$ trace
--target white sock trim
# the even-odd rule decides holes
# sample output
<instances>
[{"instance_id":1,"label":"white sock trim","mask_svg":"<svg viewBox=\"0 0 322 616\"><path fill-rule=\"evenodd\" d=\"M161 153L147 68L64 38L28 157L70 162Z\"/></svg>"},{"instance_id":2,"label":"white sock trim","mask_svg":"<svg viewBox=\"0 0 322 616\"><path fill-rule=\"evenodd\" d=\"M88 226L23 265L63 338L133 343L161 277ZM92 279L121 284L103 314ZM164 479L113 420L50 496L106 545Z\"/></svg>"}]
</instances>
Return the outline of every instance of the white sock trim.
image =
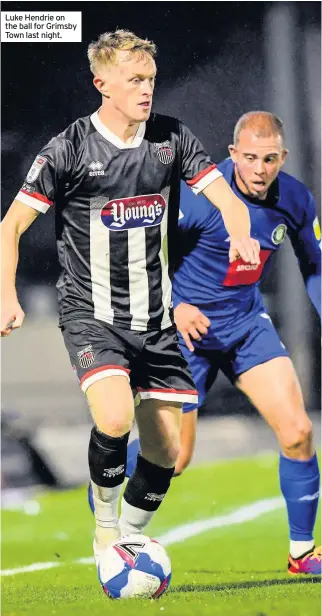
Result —
<instances>
[{"instance_id":1,"label":"white sock trim","mask_svg":"<svg viewBox=\"0 0 322 616\"><path fill-rule=\"evenodd\" d=\"M132 534L144 534L143 532L145 528L152 518L156 511L147 511L133 506L126 502L125 498L122 498L121 510L121 514L119 522L121 536Z\"/></svg>"},{"instance_id":2,"label":"white sock trim","mask_svg":"<svg viewBox=\"0 0 322 616\"><path fill-rule=\"evenodd\" d=\"M290 543L290 552L291 556L295 559L300 557L305 553L314 548L314 540L304 541L297 541L291 540Z\"/></svg>"},{"instance_id":3,"label":"white sock trim","mask_svg":"<svg viewBox=\"0 0 322 616\"><path fill-rule=\"evenodd\" d=\"M92 480L93 495L93 499L95 510L95 517L97 526L104 528L110 528L116 526L118 522L118 510L119 498L122 490L123 484L117 486L112 488L108 488L97 486Z\"/></svg>"}]
</instances>

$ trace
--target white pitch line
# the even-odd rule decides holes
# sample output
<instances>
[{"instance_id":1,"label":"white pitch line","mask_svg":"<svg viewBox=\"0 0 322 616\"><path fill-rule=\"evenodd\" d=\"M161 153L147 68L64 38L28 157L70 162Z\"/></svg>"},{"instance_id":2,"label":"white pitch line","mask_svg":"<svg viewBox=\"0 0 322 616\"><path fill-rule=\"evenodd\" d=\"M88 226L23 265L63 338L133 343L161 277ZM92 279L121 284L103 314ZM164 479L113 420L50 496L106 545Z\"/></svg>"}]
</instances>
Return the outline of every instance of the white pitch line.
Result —
<instances>
[{"instance_id":1,"label":"white pitch line","mask_svg":"<svg viewBox=\"0 0 322 616\"><path fill-rule=\"evenodd\" d=\"M254 520L262 515L284 507L284 499L280 497L257 501L249 505L244 506L226 515L218 516L178 526L156 538L162 545L167 546L178 543L207 531L217 528L243 523ZM59 567L66 563L48 562L36 563L20 568L0 570L1 576L7 576ZM88 565L94 563L94 557L86 557L75 560L74 563Z\"/></svg>"},{"instance_id":2,"label":"white pitch line","mask_svg":"<svg viewBox=\"0 0 322 616\"><path fill-rule=\"evenodd\" d=\"M264 514L280 508L284 506L284 500L281 496L276 498L261 500L240 508L226 515L218 516L178 526L160 536L158 539L162 545L166 546L183 541L192 537L213 529L236 524L241 524L245 522L253 520Z\"/></svg>"},{"instance_id":3,"label":"white pitch line","mask_svg":"<svg viewBox=\"0 0 322 616\"><path fill-rule=\"evenodd\" d=\"M21 573L26 573L31 572L48 569L56 567L59 567L61 563L51 562L41 562L39 563L34 563L25 567L10 569L1 570L0 572L2 576L6 576L15 575Z\"/></svg>"}]
</instances>

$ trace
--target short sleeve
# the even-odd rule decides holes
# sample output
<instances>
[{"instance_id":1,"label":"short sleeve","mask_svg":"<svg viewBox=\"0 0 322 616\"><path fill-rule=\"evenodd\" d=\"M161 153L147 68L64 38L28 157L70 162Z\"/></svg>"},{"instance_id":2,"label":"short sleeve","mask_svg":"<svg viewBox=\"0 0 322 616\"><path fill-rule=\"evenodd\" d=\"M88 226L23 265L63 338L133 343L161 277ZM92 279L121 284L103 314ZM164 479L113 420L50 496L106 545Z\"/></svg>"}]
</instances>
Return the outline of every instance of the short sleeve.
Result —
<instances>
[{"instance_id":1,"label":"short sleeve","mask_svg":"<svg viewBox=\"0 0 322 616\"><path fill-rule=\"evenodd\" d=\"M199 194L213 181L222 175L207 153L198 139L193 134L183 123L179 122L181 158L181 176L191 188L195 194Z\"/></svg>"},{"instance_id":2,"label":"short sleeve","mask_svg":"<svg viewBox=\"0 0 322 616\"><path fill-rule=\"evenodd\" d=\"M45 214L49 208L53 206L58 195L62 190L67 180L73 165L73 157L72 146L70 142L59 136L52 139L40 152L36 157L26 176L23 184L15 199Z\"/></svg>"}]
</instances>

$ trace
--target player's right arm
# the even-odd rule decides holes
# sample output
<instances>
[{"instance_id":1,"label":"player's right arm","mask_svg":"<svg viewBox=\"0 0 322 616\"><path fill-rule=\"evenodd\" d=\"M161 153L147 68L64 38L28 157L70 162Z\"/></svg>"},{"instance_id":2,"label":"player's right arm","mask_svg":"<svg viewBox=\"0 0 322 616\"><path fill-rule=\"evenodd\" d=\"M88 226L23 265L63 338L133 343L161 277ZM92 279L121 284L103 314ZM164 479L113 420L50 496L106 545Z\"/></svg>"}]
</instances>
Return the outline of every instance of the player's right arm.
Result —
<instances>
[{"instance_id":1,"label":"player's right arm","mask_svg":"<svg viewBox=\"0 0 322 616\"><path fill-rule=\"evenodd\" d=\"M12 330L21 327L24 317L24 313L18 301L15 281L18 262L20 237L28 228L37 217L40 212L46 213L53 204L59 192L63 191L66 180L70 175L74 160L74 152L71 142L60 135L50 141L36 158L27 175L25 181L12 205L9 209L1 224L2 245L1 250L2 254L1 271L2 275L1 304L1 336L8 336Z\"/></svg>"},{"instance_id":2,"label":"player's right arm","mask_svg":"<svg viewBox=\"0 0 322 616\"><path fill-rule=\"evenodd\" d=\"M22 324L24 317L24 313L18 301L15 282L18 262L20 237L24 233L37 217L39 213L18 200L14 200L1 224L1 336L8 336L13 329L19 328Z\"/></svg>"}]
</instances>

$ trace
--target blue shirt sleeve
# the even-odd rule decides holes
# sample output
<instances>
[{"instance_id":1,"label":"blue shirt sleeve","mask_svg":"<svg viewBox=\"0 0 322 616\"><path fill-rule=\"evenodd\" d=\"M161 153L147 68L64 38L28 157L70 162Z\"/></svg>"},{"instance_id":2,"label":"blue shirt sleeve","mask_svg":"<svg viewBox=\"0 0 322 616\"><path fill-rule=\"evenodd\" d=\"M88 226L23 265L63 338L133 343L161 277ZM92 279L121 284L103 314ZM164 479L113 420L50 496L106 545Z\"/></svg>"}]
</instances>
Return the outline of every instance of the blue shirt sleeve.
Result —
<instances>
[{"instance_id":1,"label":"blue shirt sleeve","mask_svg":"<svg viewBox=\"0 0 322 616\"><path fill-rule=\"evenodd\" d=\"M293 248L298 260L299 265L310 300L321 318L321 245L320 228L318 219L316 215L314 200L311 193L307 192L307 204L302 225L295 230L291 230L289 233Z\"/></svg>"}]
</instances>

